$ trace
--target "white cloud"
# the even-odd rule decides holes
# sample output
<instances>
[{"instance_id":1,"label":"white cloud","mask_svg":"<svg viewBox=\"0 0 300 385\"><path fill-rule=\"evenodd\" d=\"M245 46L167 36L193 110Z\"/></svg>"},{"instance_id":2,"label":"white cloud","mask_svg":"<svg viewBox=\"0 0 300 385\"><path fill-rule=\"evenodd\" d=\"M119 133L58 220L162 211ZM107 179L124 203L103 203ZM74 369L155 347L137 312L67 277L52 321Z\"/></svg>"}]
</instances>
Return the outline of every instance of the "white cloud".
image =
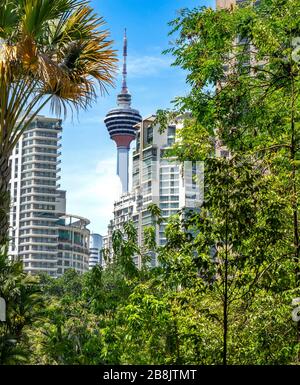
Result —
<instances>
[{"instance_id":1,"label":"white cloud","mask_svg":"<svg viewBox=\"0 0 300 385\"><path fill-rule=\"evenodd\" d=\"M82 170L73 171L66 173L62 176L63 184L63 188L67 190L67 212L71 214L83 216L87 218L91 221L90 229L103 235L106 234L108 224L113 215L113 203L120 196L121 190L121 183L116 173L116 158L108 158L95 163L95 168L86 171Z\"/></svg>"},{"instance_id":2,"label":"white cloud","mask_svg":"<svg viewBox=\"0 0 300 385\"><path fill-rule=\"evenodd\" d=\"M165 56L149 56L145 56L129 57L127 67L128 77L143 77L156 75L161 72L169 68L173 60L169 57ZM120 67L120 73L122 70Z\"/></svg>"}]
</instances>

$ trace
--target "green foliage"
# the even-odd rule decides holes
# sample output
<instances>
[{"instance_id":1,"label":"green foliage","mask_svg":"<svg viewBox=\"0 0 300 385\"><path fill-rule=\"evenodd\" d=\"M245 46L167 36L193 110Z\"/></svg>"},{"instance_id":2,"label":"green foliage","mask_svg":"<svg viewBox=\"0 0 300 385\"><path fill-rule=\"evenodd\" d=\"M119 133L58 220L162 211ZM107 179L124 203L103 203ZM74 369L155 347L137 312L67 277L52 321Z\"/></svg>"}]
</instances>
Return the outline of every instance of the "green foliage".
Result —
<instances>
[{"instance_id":1,"label":"green foliage","mask_svg":"<svg viewBox=\"0 0 300 385\"><path fill-rule=\"evenodd\" d=\"M19 349L27 350L30 363L42 364L298 364L300 355L300 326L291 316L293 298L300 296L299 273L300 244L298 223L299 167L299 121L300 69L292 50L292 39L299 36L300 17L298 3L293 0L262 0L257 8L247 5L229 10L213 10L209 8L184 9L171 24L178 37L171 51L175 56L175 63L188 71L187 80L191 86L190 95L176 100L177 113L159 110L156 123L163 129L180 114L188 112L177 142L167 154L182 162L186 160L203 161L205 166L204 201L195 211L183 209L170 218L165 229L166 243L163 247L156 243L156 229L163 221L160 208L154 204L147 206L152 218L152 225L144 229L144 244L138 247L136 230L132 221L113 233L113 253L105 252L106 268L96 267L82 276L71 270L57 280L42 275L39 280L39 293L36 289L36 282L23 274L19 263L10 263L4 258L0 259L0 293L8 302L8 324L1 326L1 363L20 362ZM228 158L216 157L215 151L221 142L230 152ZM159 265L151 269L149 262L154 253ZM138 256L141 266L134 263Z\"/></svg>"},{"instance_id":2,"label":"green foliage","mask_svg":"<svg viewBox=\"0 0 300 385\"><path fill-rule=\"evenodd\" d=\"M155 122L154 120L154 125L158 125L161 133L165 131L170 123L176 120L178 113L175 111L166 110L158 109L156 113Z\"/></svg>"},{"instance_id":3,"label":"green foliage","mask_svg":"<svg viewBox=\"0 0 300 385\"><path fill-rule=\"evenodd\" d=\"M30 347L30 342L25 331L30 327L34 327L35 322L42 316L43 300L37 279L26 275L23 271L22 263L17 261L9 261L7 255L7 248L3 247L0 252L0 297L4 298L6 305L6 322L0 322L0 364L12 364L23 363L27 361Z\"/></svg>"},{"instance_id":4,"label":"green foliage","mask_svg":"<svg viewBox=\"0 0 300 385\"><path fill-rule=\"evenodd\" d=\"M200 215L195 215L199 233L196 237L199 246L198 257L201 274L209 279L215 277L212 286L220 293L223 310L223 363L231 362L232 331L236 303L243 300L249 308L263 287L267 295L282 295L282 303L286 292L299 293L299 260L300 251L298 217L298 199L299 177L298 173L299 141L298 129L299 121L300 70L299 63L295 57L293 41L299 37L299 5L293 0L279 1L267 0L254 7L250 4L228 10L204 8L184 11L171 24L177 36L176 43L169 51L175 55L175 63L188 71L187 80L192 88L188 96L177 100L182 112L189 111L193 117L182 130L181 141L175 145L171 152L180 159L200 159L205 161L205 203ZM298 323L294 341L285 351L291 353L289 360L294 360L300 344L300 324ZM221 142L230 152L229 160L215 159L212 155ZM211 246L214 265L211 265L208 250ZM269 360L281 361L272 353Z\"/></svg>"}]
</instances>

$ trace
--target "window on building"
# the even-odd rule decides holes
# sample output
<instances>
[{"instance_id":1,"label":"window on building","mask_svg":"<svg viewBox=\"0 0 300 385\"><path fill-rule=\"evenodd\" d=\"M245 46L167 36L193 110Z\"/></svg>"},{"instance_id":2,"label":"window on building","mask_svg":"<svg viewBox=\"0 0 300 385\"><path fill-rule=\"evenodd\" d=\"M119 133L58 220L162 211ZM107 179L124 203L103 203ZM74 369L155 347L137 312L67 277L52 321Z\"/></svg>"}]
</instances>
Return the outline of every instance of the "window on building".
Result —
<instances>
[{"instance_id":1,"label":"window on building","mask_svg":"<svg viewBox=\"0 0 300 385\"><path fill-rule=\"evenodd\" d=\"M220 153L221 157L227 158L229 155L229 151L225 150L221 150Z\"/></svg>"},{"instance_id":2,"label":"window on building","mask_svg":"<svg viewBox=\"0 0 300 385\"><path fill-rule=\"evenodd\" d=\"M153 127L151 126L149 127L148 127L146 131L147 131L146 136L146 144L152 144L153 140Z\"/></svg>"}]
</instances>

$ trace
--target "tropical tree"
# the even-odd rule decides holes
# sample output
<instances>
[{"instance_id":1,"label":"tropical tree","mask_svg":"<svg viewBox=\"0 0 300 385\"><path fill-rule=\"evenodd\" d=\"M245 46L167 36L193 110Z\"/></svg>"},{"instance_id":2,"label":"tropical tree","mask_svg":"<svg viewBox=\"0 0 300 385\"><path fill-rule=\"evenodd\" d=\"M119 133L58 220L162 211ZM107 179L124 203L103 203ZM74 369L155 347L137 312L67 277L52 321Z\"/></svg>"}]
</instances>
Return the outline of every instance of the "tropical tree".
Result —
<instances>
[{"instance_id":1,"label":"tropical tree","mask_svg":"<svg viewBox=\"0 0 300 385\"><path fill-rule=\"evenodd\" d=\"M111 49L112 42L108 40L109 32L102 29L104 21L94 13L87 0L2 0L0 7L0 244L3 244L7 236L9 201L8 183L10 178L9 157L20 136L43 107L49 102L53 111L57 114L66 113L68 107L79 109L88 107L95 98L99 88L102 94L106 92L106 87L112 84L116 59L115 52Z\"/></svg>"},{"instance_id":2,"label":"tropical tree","mask_svg":"<svg viewBox=\"0 0 300 385\"><path fill-rule=\"evenodd\" d=\"M183 10L178 18L172 22L173 30L178 36L176 43L170 50L176 56L175 63L188 71L187 79L192 88L189 96L177 101L183 110L191 111L195 122L183 133L187 139L188 131L193 136L188 138L189 143L197 143L204 138L207 146L213 140L226 146L232 154L242 156L246 154L262 164L266 175L271 175L273 179L270 189L282 204L284 219L281 226L285 229L283 233L281 256L281 272L285 271L286 280L280 280L281 288L273 282L272 287L282 291L282 299L286 290L290 290L290 295L297 296L300 290L299 265L300 261L299 222L299 134L300 76L299 54L297 44L300 33L299 25L300 17L298 2L293 0L263 0L254 6L252 1L246 1L242 5L226 9L196 8L192 10ZM298 326L296 341L300 344L300 322ZM181 156L192 150L194 146L189 149L182 149Z\"/></svg>"},{"instance_id":3,"label":"tropical tree","mask_svg":"<svg viewBox=\"0 0 300 385\"><path fill-rule=\"evenodd\" d=\"M8 261L6 248L2 247L0 253L0 296L4 298L6 303L6 321L0 323L0 364L11 364L27 362L29 358L30 346L30 342L27 337L27 331L30 327L33 331L35 322L41 318L43 307L43 301L37 277L29 276L23 272L23 266L21 261Z\"/></svg>"}]
</instances>

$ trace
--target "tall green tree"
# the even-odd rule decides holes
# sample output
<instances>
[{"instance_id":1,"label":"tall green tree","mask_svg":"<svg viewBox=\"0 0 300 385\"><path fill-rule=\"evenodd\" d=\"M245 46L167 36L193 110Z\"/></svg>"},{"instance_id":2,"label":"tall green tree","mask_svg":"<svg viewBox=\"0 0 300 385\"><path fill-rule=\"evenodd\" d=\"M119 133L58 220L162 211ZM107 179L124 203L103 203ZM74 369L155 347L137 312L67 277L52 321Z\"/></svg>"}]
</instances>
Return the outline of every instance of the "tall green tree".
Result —
<instances>
[{"instance_id":1,"label":"tall green tree","mask_svg":"<svg viewBox=\"0 0 300 385\"><path fill-rule=\"evenodd\" d=\"M299 139L298 130L299 122L300 68L296 44L300 31L300 12L298 2L293 0L262 0L256 7L250 2L229 9L215 10L208 8L189 10L183 10L180 16L172 23L174 32L179 32L175 46L170 49L176 58L175 63L188 71L187 79L192 88L189 97L178 100L183 110L191 110L196 121L192 131L200 141L200 132L205 131L206 145L213 137L228 147L232 154L247 155L262 162L264 174L274 175L274 183L270 188L283 203L286 218L282 225L285 229L285 235L283 241L285 248L281 250L282 264L287 268L286 273L289 277L289 290L296 295L299 291L299 174L298 170L299 154ZM300 344L300 325L298 321L297 340ZM282 285L282 293L287 287ZM291 276L291 265L294 272Z\"/></svg>"}]
</instances>

